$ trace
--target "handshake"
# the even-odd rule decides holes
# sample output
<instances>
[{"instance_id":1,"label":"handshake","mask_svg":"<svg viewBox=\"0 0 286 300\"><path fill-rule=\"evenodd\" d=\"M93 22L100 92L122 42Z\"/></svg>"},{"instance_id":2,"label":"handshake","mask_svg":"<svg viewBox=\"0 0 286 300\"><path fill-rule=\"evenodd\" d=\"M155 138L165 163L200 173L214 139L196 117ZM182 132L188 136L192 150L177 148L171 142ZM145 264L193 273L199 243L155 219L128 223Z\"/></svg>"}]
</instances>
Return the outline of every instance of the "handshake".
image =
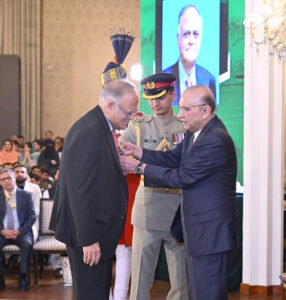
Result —
<instances>
[{"instance_id":1,"label":"handshake","mask_svg":"<svg viewBox=\"0 0 286 300\"><path fill-rule=\"evenodd\" d=\"M136 168L140 162L140 160L142 157L143 152L142 148L130 143L126 142L120 142L119 145L120 150L119 151L119 157L120 163L122 170L125 175L128 173L136 173L137 175ZM143 174L146 165L144 163L142 166L142 170L141 174Z\"/></svg>"}]
</instances>

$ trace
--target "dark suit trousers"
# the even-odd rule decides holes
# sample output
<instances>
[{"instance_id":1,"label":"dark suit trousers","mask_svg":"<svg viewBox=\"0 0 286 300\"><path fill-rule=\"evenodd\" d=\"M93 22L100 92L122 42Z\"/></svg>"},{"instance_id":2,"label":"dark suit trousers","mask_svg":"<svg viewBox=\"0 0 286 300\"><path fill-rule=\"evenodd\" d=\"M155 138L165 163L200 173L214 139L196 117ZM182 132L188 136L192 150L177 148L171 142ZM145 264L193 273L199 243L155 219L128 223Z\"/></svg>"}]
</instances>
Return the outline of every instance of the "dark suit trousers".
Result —
<instances>
[{"instance_id":1,"label":"dark suit trousers","mask_svg":"<svg viewBox=\"0 0 286 300\"><path fill-rule=\"evenodd\" d=\"M227 278L229 265L229 261L230 251L213 254L201 256L187 256L187 265L188 281L188 285L190 296L190 300L227 300Z\"/></svg>"},{"instance_id":2,"label":"dark suit trousers","mask_svg":"<svg viewBox=\"0 0 286 300\"><path fill-rule=\"evenodd\" d=\"M76 295L76 300L109 300L109 295L110 289L112 282L112 259L101 259L97 265L91 267L83 262L83 253L82 248L67 246L67 250L70 262L73 279Z\"/></svg>"},{"instance_id":3,"label":"dark suit trousers","mask_svg":"<svg viewBox=\"0 0 286 300\"><path fill-rule=\"evenodd\" d=\"M16 240L11 239L7 239L0 235L0 251L6 245L10 244L14 244L18 246L20 248L21 262L21 274L27 274L29 270L30 265L33 246L33 236L30 232L22 236L21 234ZM0 257L0 275L3 275L2 260Z\"/></svg>"}]
</instances>

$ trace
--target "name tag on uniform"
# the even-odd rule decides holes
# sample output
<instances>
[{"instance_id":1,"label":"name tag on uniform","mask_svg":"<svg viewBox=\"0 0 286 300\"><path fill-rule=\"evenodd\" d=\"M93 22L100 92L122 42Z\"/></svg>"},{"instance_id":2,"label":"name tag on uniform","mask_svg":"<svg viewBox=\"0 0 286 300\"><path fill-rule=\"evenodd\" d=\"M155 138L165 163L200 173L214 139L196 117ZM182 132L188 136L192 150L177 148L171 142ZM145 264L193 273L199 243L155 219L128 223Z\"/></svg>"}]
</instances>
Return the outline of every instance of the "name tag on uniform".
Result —
<instances>
[{"instance_id":1,"label":"name tag on uniform","mask_svg":"<svg viewBox=\"0 0 286 300\"><path fill-rule=\"evenodd\" d=\"M157 140L149 139L145 139L144 142L147 143L157 143Z\"/></svg>"}]
</instances>

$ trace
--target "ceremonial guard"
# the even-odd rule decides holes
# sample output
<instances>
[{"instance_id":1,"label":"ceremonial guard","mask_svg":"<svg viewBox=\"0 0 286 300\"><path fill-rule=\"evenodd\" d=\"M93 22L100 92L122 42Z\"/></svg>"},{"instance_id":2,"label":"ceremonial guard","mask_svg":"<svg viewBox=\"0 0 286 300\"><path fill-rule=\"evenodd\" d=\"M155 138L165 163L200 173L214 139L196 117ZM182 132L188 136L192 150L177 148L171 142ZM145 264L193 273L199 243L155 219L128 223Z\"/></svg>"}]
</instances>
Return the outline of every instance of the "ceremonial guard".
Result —
<instances>
[{"instance_id":1,"label":"ceremonial guard","mask_svg":"<svg viewBox=\"0 0 286 300\"><path fill-rule=\"evenodd\" d=\"M155 271L162 242L165 249L168 266L171 287L166 300L179 300L188 299L187 290L184 245L178 243L171 233L170 228L176 212L180 203L180 199L177 190L144 187L142 180L137 191L133 208L131 221L134 227L132 247L132 264L131 287L130 300L144 300L149 299L149 293L153 283ZM144 85L143 98L147 99L154 114L148 115L136 116L129 125L118 141L130 142L147 149L158 150L163 150L172 149L183 139L183 127L181 123L173 112L172 103L176 95L174 89L174 85L176 78L173 74L158 73L145 78L140 83Z\"/></svg>"}]
</instances>

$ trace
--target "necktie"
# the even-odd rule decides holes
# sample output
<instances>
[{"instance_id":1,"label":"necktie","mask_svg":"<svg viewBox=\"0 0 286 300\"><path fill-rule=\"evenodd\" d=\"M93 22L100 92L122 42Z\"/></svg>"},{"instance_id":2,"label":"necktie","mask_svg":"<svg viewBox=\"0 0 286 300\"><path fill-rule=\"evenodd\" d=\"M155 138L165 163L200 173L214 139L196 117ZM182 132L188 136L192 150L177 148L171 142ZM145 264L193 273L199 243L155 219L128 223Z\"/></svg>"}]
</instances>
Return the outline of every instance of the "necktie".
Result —
<instances>
[{"instance_id":1,"label":"necktie","mask_svg":"<svg viewBox=\"0 0 286 300\"><path fill-rule=\"evenodd\" d=\"M6 204L7 210L6 208L7 220L7 229L12 230L14 230L14 221L13 208L17 206L12 202L13 194L6 194L6 196L8 199L7 206Z\"/></svg>"},{"instance_id":2,"label":"necktie","mask_svg":"<svg viewBox=\"0 0 286 300\"><path fill-rule=\"evenodd\" d=\"M189 142L188 148L187 151L191 151L190 150L194 143L194 134L193 134L190 139Z\"/></svg>"},{"instance_id":3,"label":"necktie","mask_svg":"<svg viewBox=\"0 0 286 300\"><path fill-rule=\"evenodd\" d=\"M191 76L189 76L186 81L186 84L188 88L192 86L192 83Z\"/></svg>"},{"instance_id":4,"label":"necktie","mask_svg":"<svg viewBox=\"0 0 286 300\"><path fill-rule=\"evenodd\" d=\"M116 149L117 153L118 151L118 140L117 135L113 129L112 134L114 141Z\"/></svg>"}]
</instances>

